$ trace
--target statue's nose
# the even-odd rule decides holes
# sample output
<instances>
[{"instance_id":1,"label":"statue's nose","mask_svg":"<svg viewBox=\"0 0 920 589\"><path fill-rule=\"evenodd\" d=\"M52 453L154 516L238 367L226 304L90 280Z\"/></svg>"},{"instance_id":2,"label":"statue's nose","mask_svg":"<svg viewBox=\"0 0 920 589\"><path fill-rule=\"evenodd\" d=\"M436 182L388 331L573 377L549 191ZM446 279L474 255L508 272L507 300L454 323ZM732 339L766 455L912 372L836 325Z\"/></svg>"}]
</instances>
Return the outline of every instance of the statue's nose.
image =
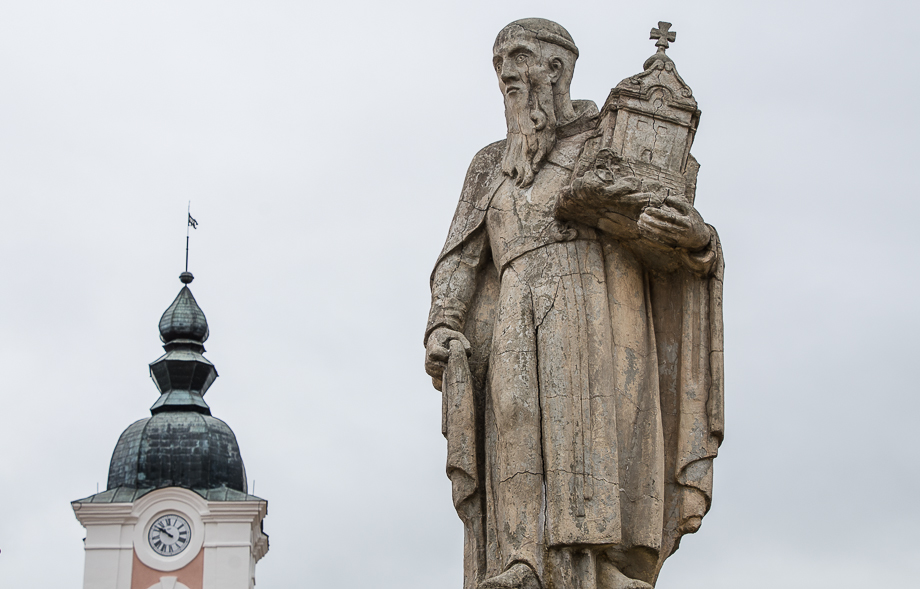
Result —
<instances>
[{"instance_id":1,"label":"statue's nose","mask_svg":"<svg viewBox=\"0 0 920 589\"><path fill-rule=\"evenodd\" d=\"M512 61L513 60L505 60L502 64L500 75L500 77L503 83L507 84L512 81L520 80L520 75L514 67Z\"/></svg>"}]
</instances>

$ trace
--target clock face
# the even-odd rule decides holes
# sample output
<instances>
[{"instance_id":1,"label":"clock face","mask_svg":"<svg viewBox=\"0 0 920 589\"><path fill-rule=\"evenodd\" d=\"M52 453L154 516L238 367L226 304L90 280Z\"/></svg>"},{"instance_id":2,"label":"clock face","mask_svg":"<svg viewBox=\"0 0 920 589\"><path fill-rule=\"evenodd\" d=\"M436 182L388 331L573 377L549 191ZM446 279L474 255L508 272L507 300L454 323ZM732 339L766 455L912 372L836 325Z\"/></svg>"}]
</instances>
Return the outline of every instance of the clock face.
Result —
<instances>
[{"instance_id":1,"label":"clock face","mask_svg":"<svg viewBox=\"0 0 920 589\"><path fill-rule=\"evenodd\" d=\"M188 546L191 535L191 530L187 521L182 517L176 514L167 514L157 518L152 524L148 533L148 541L151 548L157 553L164 556L171 556L178 555Z\"/></svg>"}]
</instances>

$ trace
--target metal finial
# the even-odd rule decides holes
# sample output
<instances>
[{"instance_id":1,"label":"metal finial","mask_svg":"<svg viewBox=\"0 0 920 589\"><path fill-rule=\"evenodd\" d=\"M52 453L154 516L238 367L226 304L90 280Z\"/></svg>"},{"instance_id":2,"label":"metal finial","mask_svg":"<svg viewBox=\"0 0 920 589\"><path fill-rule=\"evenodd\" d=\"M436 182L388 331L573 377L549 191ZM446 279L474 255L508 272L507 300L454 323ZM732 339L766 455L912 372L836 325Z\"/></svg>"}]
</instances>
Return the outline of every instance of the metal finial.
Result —
<instances>
[{"instance_id":1,"label":"metal finial","mask_svg":"<svg viewBox=\"0 0 920 589\"><path fill-rule=\"evenodd\" d=\"M676 42L676 31L670 31L671 23L660 21L658 23L658 28L652 28L650 34L650 39L657 39L656 46L662 52L669 47L669 42Z\"/></svg>"},{"instance_id":2,"label":"metal finial","mask_svg":"<svg viewBox=\"0 0 920 589\"><path fill-rule=\"evenodd\" d=\"M195 279L191 272L186 271L181 273L179 277L181 282L186 285L191 283Z\"/></svg>"}]
</instances>

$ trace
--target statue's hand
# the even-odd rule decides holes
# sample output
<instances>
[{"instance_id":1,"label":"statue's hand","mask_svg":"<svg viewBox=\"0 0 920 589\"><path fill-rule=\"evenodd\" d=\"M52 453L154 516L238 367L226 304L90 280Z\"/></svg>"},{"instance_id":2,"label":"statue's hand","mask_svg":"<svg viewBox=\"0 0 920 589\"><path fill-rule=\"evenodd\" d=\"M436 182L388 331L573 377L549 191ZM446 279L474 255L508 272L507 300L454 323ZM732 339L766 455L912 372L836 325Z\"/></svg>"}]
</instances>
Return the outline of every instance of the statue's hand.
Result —
<instances>
[{"instance_id":1,"label":"statue's hand","mask_svg":"<svg viewBox=\"0 0 920 589\"><path fill-rule=\"evenodd\" d=\"M668 246L683 248L690 251L699 250L707 246L711 238L709 229L696 209L682 198L678 197L670 197L659 207L649 207L643 210L637 224L641 234L645 237Z\"/></svg>"},{"instance_id":2,"label":"statue's hand","mask_svg":"<svg viewBox=\"0 0 920 589\"><path fill-rule=\"evenodd\" d=\"M438 327L429 336L426 347L425 370L436 381L440 381L446 367L447 361L450 355L450 340L458 340L463 344L468 356L471 354L471 345L467 338L460 332L444 327Z\"/></svg>"},{"instance_id":3,"label":"statue's hand","mask_svg":"<svg viewBox=\"0 0 920 589\"><path fill-rule=\"evenodd\" d=\"M574 181L568 196L572 205L592 209L608 207L613 204L628 207L640 207L648 204L648 195L643 194L641 180L633 176L627 176L621 177L612 182L603 178L594 171L590 171Z\"/></svg>"},{"instance_id":4,"label":"statue's hand","mask_svg":"<svg viewBox=\"0 0 920 589\"><path fill-rule=\"evenodd\" d=\"M638 178L634 176L622 176L614 177L591 170L573 181L570 187L563 192L560 198L557 217L573 219L593 225L597 223L598 219L615 217L624 221L631 220L633 224L637 222L643 209L664 200L665 192L657 181Z\"/></svg>"}]
</instances>

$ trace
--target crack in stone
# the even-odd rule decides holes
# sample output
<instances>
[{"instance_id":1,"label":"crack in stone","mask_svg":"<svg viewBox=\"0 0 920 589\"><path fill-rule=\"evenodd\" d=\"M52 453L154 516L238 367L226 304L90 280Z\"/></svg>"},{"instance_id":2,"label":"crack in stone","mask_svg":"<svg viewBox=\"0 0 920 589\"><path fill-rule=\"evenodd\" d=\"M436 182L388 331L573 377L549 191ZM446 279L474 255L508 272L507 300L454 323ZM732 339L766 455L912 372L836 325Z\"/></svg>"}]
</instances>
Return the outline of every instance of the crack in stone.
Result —
<instances>
[{"instance_id":1,"label":"crack in stone","mask_svg":"<svg viewBox=\"0 0 920 589\"><path fill-rule=\"evenodd\" d=\"M585 473L575 472L564 469L554 468L546 472L551 473L562 473L567 474L571 476L582 476L589 477L597 481L602 481L605 483L612 485L616 485L618 481L612 481L602 477L600 477L592 473Z\"/></svg>"},{"instance_id":2,"label":"crack in stone","mask_svg":"<svg viewBox=\"0 0 920 589\"><path fill-rule=\"evenodd\" d=\"M508 477L504 478L499 481L501 483L505 483L513 479L519 475L528 474L534 476L538 476L542 478L544 474L540 473L536 473L528 471L518 471Z\"/></svg>"}]
</instances>

